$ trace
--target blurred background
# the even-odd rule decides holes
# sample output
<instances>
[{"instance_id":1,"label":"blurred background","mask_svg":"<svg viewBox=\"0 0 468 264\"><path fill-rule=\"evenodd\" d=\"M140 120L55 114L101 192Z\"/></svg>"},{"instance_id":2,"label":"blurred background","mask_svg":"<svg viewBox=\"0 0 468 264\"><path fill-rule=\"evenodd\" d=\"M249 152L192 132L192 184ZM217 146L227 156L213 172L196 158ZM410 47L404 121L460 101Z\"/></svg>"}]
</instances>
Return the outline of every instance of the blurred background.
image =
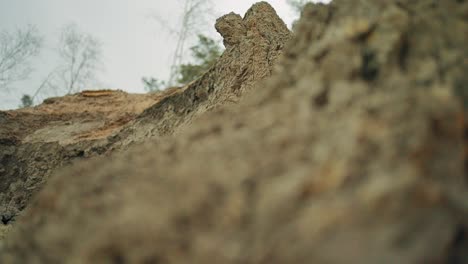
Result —
<instances>
[{"instance_id":1,"label":"blurred background","mask_svg":"<svg viewBox=\"0 0 468 264\"><path fill-rule=\"evenodd\" d=\"M92 89L119 89L132 93L152 92L175 86L180 86L199 76L213 63L223 50L222 40L214 28L216 18L233 11L243 16L249 7L257 1L251 0L178 0L174 1L148 0L131 1L127 0L0 0L0 110L12 109L39 104L46 98ZM289 28L299 16L300 8L307 2L329 2L323 1L289 0L269 0Z\"/></svg>"}]
</instances>

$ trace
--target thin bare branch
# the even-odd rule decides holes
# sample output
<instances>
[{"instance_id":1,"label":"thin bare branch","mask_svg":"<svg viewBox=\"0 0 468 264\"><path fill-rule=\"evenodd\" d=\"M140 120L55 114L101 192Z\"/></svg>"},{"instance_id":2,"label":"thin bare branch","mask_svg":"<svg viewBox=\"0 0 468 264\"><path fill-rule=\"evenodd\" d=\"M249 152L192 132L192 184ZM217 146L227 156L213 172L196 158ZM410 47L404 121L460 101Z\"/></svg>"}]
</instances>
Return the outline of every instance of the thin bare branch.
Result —
<instances>
[{"instance_id":1,"label":"thin bare branch","mask_svg":"<svg viewBox=\"0 0 468 264\"><path fill-rule=\"evenodd\" d=\"M66 93L73 93L78 92L91 82L96 79L96 73L101 63L101 58L102 54L101 49L101 45L97 39L90 35L79 31L78 27L74 24L69 24L62 29L58 51L59 54L62 60L62 65L57 72L59 76L61 85L56 83L59 80L55 80L54 86L62 86Z\"/></svg>"},{"instance_id":2,"label":"thin bare branch","mask_svg":"<svg viewBox=\"0 0 468 264\"><path fill-rule=\"evenodd\" d=\"M16 32L12 33L6 31L0 32L0 90L8 90L12 83L23 80L28 78L33 69L30 65L30 59L38 54L42 45L42 38L34 26L29 26L23 30L17 30Z\"/></svg>"},{"instance_id":3,"label":"thin bare branch","mask_svg":"<svg viewBox=\"0 0 468 264\"><path fill-rule=\"evenodd\" d=\"M204 19L211 14L213 14L212 8L213 4L210 0L180 0L182 10L177 27L168 26L170 24L159 15L153 15L152 18L168 32L172 35L176 37L176 44L174 52L172 56L171 71L168 82L167 82L169 86L174 85L177 79L178 69L183 62L184 57L186 50L187 42L196 38L207 24Z\"/></svg>"}]
</instances>

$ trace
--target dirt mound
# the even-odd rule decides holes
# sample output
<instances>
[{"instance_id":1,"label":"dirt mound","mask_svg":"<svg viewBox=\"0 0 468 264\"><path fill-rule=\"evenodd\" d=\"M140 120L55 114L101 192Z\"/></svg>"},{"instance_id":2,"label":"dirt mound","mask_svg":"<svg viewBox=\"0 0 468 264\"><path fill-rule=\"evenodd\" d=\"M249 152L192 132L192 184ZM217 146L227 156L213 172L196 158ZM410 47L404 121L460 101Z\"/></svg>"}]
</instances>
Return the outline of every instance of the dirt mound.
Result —
<instances>
[{"instance_id":1,"label":"dirt mound","mask_svg":"<svg viewBox=\"0 0 468 264\"><path fill-rule=\"evenodd\" d=\"M330 5L308 5L303 13L296 35L272 78L258 87L242 106L212 112L172 139L146 143L111 158L90 160L63 171L53 178L32 204L8 240L0 258L5 263L266 263L467 263L468 204L467 174L463 166L463 107L460 98L455 95L461 84L465 87L468 3L464 1L398 0L391 1L336 0ZM227 46L237 43L228 39Z\"/></svg>"},{"instance_id":2,"label":"dirt mound","mask_svg":"<svg viewBox=\"0 0 468 264\"><path fill-rule=\"evenodd\" d=\"M133 95L115 91L85 91L79 94L57 98L48 99L41 105L34 108L0 113L0 217L4 224L10 224L26 206L32 194L38 191L54 171L77 160L108 154L125 149L129 146L143 141L149 138L159 138L183 129L197 117L222 105L235 103L260 80L270 75L275 61L280 54L285 42L290 39L290 32L271 6L265 3L260 3L253 6L242 19L239 15L230 14L219 19L216 26L221 35L227 37L226 50L213 67L199 79L180 89L174 88L160 93L144 95ZM237 28L243 28L239 33Z\"/></svg>"}]
</instances>

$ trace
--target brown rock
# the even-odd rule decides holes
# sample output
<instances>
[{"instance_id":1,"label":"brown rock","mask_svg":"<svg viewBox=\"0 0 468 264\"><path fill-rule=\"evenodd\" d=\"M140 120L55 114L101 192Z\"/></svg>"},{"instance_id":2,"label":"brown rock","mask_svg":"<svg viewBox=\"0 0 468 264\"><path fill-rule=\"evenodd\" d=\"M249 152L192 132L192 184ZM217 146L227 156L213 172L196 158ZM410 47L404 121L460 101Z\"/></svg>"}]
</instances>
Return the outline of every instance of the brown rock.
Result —
<instances>
[{"instance_id":1,"label":"brown rock","mask_svg":"<svg viewBox=\"0 0 468 264\"><path fill-rule=\"evenodd\" d=\"M0 218L3 224L11 224L19 212L25 208L32 194L38 190L56 168L69 164L74 161L101 153L105 150L107 136L117 132L129 122L137 117L147 108L159 101L162 96L158 94L141 95L129 94L119 91L84 91L86 92L59 98L50 98L43 104L37 107L5 112L0 112ZM101 96L91 98L90 94Z\"/></svg>"},{"instance_id":2,"label":"brown rock","mask_svg":"<svg viewBox=\"0 0 468 264\"><path fill-rule=\"evenodd\" d=\"M107 159L94 159L65 170L52 179L29 208L7 241L0 258L5 263L393 263L467 263L466 254L468 217L466 172L464 168L462 102L453 90L464 73L462 59L468 45L466 13L468 6L466 1L400 0L373 1L359 0L334 0L331 5L307 5L293 39L272 78L257 87L241 106L222 109L209 113L173 138L136 147Z\"/></svg>"},{"instance_id":3,"label":"brown rock","mask_svg":"<svg viewBox=\"0 0 468 264\"><path fill-rule=\"evenodd\" d=\"M125 148L135 142L140 142L149 137L158 138L176 133L182 130L195 119L206 112L217 108L221 106L238 103L245 93L253 89L255 84L271 75L275 62L281 53L285 44L291 37L291 33L272 7L267 2L261 2L254 5L248 10L243 19L238 15L231 13L217 20L216 27L225 40L226 50L213 67L199 79L194 81L185 88L184 92L168 98L148 109L136 120L117 136L117 143L112 146L110 150Z\"/></svg>"},{"instance_id":4,"label":"brown rock","mask_svg":"<svg viewBox=\"0 0 468 264\"><path fill-rule=\"evenodd\" d=\"M220 34L223 38L225 47L228 48L240 43L241 41L245 39L247 31L242 18L239 14L231 13L219 18L216 22L215 27Z\"/></svg>"},{"instance_id":5,"label":"brown rock","mask_svg":"<svg viewBox=\"0 0 468 264\"><path fill-rule=\"evenodd\" d=\"M144 95L133 95L115 91L85 91L79 94L58 98L50 98L38 107L0 113L0 217L6 225L12 223L20 211L26 207L31 196L39 190L53 172L62 167L79 160L119 151L149 138L158 138L172 134L190 124L193 119L222 105L237 103L243 94L251 89L253 85L271 74L273 63L279 55L285 43L290 37L290 32L268 3L260 3L253 6L244 19L237 15L232 15L239 18L238 23L243 24L245 33L248 39L244 38L231 45L212 68L199 79L181 88L168 89L160 93ZM227 33L228 42L233 38Z\"/></svg>"}]
</instances>

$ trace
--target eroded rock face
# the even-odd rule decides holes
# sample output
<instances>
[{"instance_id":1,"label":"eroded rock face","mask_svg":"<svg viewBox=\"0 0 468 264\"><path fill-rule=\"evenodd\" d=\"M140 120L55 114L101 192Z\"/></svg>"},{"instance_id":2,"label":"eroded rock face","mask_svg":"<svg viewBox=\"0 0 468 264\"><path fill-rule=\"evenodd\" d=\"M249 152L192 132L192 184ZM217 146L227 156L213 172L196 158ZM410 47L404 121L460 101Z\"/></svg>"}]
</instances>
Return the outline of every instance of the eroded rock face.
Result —
<instances>
[{"instance_id":1,"label":"eroded rock face","mask_svg":"<svg viewBox=\"0 0 468 264\"><path fill-rule=\"evenodd\" d=\"M14 111L0 112L0 213L1 225L8 225L12 223L19 212L26 207L31 195L35 193L56 169L78 160L102 154L106 148L107 143L106 136L116 133L130 121L138 117L145 109L158 102L161 96L157 94L140 95L128 94L121 91L86 91L75 95L47 99L42 105L32 108L27 108Z\"/></svg>"},{"instance_id":2,"label":"eroded rock face","mask_svg":"<svg viewBox=\"0 0 468 264\"><path fill-rule=\"evenodd\" d=\"M135 142L140 142L148 137L159 138L176 133L182 130L195 119L205 113L219 107L239 102L243 95L252 90L255 84L271 75L275 63L287 41L291 38L291 33L272 7L267 2L261 2L252 6L242 19L240 15L232 13L219 18L216 23L217 30L223 36L226 50L213 67L199 79L193 82L185 88L184 92L168 98L159 104L147 109L142 115L116 137L114 146L110 150L125 148Z\"/></svg>"},{"instance_id":3,"label":"eroded rock face","mask_svg":"<svg viewBox=\"0 0 468 264\"><path fill-rule=\"evenodd\" d=\"M290 38L290 32L271 6L266 3L260 3L253 6L243 19L238 15L233 15L243 27L242 36L230 33L234 30L229 26L224 26L220 31L230 44L222 56L212 68L199 79L180 89L171 89L158 94L134 95L113 91L87 91L80 94L58 98L47 99L42 105L32 109L4 112L0 112L0 218L3 224L11 224L19 213L27 206L30 199L57 169L79 160L105 155L125 149L131 145L142 142L147 139L171 135L191 123L193 119L222 105L237 103L244 93L252 89L253 85L271 74L272 68L284 45ZM233 37L238 39L235 43L231 43Z\"/></svg>"},{"instance_id":4,"label":"eroded rock face","mask_svg":"<svg viewBox=\"0 0 468 264\"><path fill-rule=\"evenodd\" d=\"M113 263L451 263L466 263L468 195L463 149L464 118L462 102L453 90L465 71L464 56L468 44L467 1L392 0L384 1L336 0L329 5L309 4L304 11L293 38L272 78L258 86L242 106L222 109L209 113L173 138L136 147L107 159L92 160L65 170L52 179L20 220L1 253L0 260L6 263Z\"/></svg>"},{"instance_id":5,"label":"eroded rock face","mask_svg":"<svg viewBox=\"0 0 468 264\"><path fill-rule=\"evenodd\" d=\"M224 47L229 48L237 44L240 44L242 40L244 40L247 34L247 30L242 18L239 14L231 13L219 18L216 22L215 27L220 34L223 38Z\"/></svg>"}]
</instances>

